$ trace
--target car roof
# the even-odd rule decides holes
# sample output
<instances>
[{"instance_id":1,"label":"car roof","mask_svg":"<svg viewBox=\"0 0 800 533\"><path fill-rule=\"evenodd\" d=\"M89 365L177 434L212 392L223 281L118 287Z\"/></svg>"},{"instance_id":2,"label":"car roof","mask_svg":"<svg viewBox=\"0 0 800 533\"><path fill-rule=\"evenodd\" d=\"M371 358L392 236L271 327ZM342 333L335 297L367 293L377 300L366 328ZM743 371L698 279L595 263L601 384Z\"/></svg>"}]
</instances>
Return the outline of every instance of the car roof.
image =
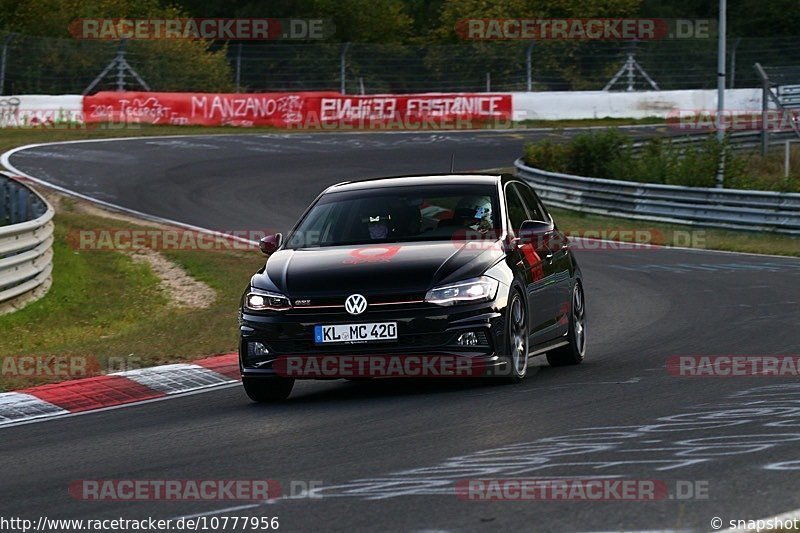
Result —
<instances>
[{"instance_id":1,"label":"car roof","mask_svg":"<svg viewBox=\"0 0 800 533\"><path fill-rule=\"evenodd\" d=\"M386 177L343 182L328 188L325 192L335 192L372 189L379 189L406 186L443 185L497 184L504 176L500 174L442 174L438 175L417 175Z\"/></svg>"}]
</instances>

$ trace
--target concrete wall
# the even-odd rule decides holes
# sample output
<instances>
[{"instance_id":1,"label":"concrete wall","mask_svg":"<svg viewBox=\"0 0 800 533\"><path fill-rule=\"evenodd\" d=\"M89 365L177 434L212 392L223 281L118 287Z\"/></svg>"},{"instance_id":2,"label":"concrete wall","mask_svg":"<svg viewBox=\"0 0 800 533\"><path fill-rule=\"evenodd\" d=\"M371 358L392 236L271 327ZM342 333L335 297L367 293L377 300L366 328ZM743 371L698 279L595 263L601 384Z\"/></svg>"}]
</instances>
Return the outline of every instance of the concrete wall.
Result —
<instances>
[{"instance_id":1,"label":"concrete wall","mask_svg":"<svg viewBox=\"0 0 800 533\"><path fill-rule=\"evenodd\" d=\"M79 95L12 95L10 96L0 96L0 127L15 127L54 124L82 123L83 117L83 97Z\"/></svg>"},{"instance_id":2,"label":"concrete wall","mask_svg":"<svg viewBox=\"0 0 800 533\"><path fill-rule=\"evenodd\" d=\"M512 92L512 105L514 120L538 119L551 120L564 119L625 118L666 117L671 114L675 115L681 111L715 111L717 96L715 90L684 90L680 91L620 92L587 91L565 92ZM40 124L62 124L72 122L80 123L83 119L83 97L79 95L23 95L19 96L0 96L0 127ZM761 111L761 89L732 89L726 91L726 108L732 112Z\"/></svg>"},{"instance_id":3,"label":"concrete wall","mask_svg":"<svg viewBox=\"0 0 800 533\"><path fill-rule=\"evenodd\" d=\"M691 110L715 111L717 103L717 90L683 90L679 91L624 92L587 91L573 92L526 92L512 93L513 100L514 120L555 119L629 118L643 118L651 116L666 118L669 113ZM739 111L752 110L757 112L761 110L761 89L732 89L726 91L725 109Z\"/></svg>"}]
</instances>

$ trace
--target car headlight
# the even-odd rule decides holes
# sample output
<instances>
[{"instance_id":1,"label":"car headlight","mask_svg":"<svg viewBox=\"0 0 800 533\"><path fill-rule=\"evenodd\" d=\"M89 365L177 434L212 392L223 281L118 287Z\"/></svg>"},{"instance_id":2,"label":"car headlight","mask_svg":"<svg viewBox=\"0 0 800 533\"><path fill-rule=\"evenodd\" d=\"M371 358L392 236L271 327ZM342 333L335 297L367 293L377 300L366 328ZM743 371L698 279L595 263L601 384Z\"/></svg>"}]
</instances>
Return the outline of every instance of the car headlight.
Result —
<instances>
[{"instance_id":1,"label":"car headlight","mask_svg":"<svg viewBox=\"0 0 800 533\"><path fill-rule=\"evenodd\" d=\"M425 301L431 303L444 306L453 305L460 303L474 303L493 300L497 292L499 282L492 278L485 276L456 283L436 287L432 289L426 294Z\"/></svg>"},{"instance_id":2,"label":"car headlight","mask_svg":"<svg viewBox=\"0 0 800 533\"><path fill-rule=\"evenodd\" d=\"M250 310L259 311L269 310L278 311L283 311L292 307L288 298L282 294L251 288L245 296L245 307Z\"/></svg>"}]
</instances>

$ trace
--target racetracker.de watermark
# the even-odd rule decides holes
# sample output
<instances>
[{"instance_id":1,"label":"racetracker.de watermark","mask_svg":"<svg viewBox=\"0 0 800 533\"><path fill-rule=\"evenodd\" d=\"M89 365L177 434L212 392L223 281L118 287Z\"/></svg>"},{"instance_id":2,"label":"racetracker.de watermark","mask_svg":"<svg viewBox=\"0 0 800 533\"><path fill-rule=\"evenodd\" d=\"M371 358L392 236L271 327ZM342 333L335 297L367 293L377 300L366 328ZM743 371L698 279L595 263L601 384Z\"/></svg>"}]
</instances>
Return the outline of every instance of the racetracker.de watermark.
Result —
<instances>
[{"instance_id":1,"label":"racetracker.de watermark","mask_svg":"<svg viewBox=\"0 0 800 533\"><path fill-rule=\"evenodd\" d=\"M56 356L19 355L15 356L3 356L0 362L0 376L8 378L14 377L29 378L37 377L42 378L52 378L73 379L133 370L143 367L143 361L137 357L112 356L102 359L97 357L72 355Z\"/></svg>"},{"instance_id":2,"label":"racetracker.de watermark","mask_svg":"<svg viewBox=\"0 0 800 533\"><path fill-rule=\"evenodd\" d=\"M667 115L666 120L668 128L675 130L693 132L704 132L715 131L720 128L729 131L758 131L767 130L773 132L780 132L793 131L800 122L800 110L789 109L783 110L769 110L765 111L749 109L727 109L720 115L716 111L699 109L678 109L670 111Z\"/></svg>"},{"instance_id":3,"label":"racetracker.de watermark","mask_svg":"<svg viewBox=\"0 0 800 533\"><path fill-rule=\"evenodd\" d=\"M211 233L207 231L184 229L128 229L96 228L98 229L72 230L67 234L67 243L72 249L80 251L135 251L149 249L158 251L167 250L198 251L206 252L211 251L253 251L259 249L258 240L275 232L264 230L234 230Z\"/></svg>"},{"instance_id":4,"label":"racetracker.de watermark","mask_svg":"<svg viewBox=\"0 0 800 533\"><path fill-rule=\"evenodd\" d=\"M603 251L647 251L658 250L666 246L689 248L706 248L706 232L702 230L675 230L665 232L657 228L607 228L602 227L560 232L548 232L532 234L521 233L518 237L508 240L502 244L506 247L531 245L533 249L555 251L567 246L572 250L596 252ZM464 228L455 232L452 239L456 247L465 246L469 249L490 249L498 246L499 231L482 232Z\"/></svg>"},{"instance_id":5,"label":"racetracker.de watermark","mask_svg":"<svg viewBox=\"0 0 800 533\"><path fill-rule=\"evenodd\" d=\"M263 501L271 500L281 497L283 493L280 482L272 479L85 479L72 482L68 490L70 496L75 499L85 501Z\"/></svg>"},{"instance_id":6,"label":"racetracker.de watermark","mask_svg":"<svg viewBox=\"0 0 800 533\"><path fill-rule=\"evenodd\" d=\"M675 39L708 39L714 35L715 21L708 19L619 18L529 18L471 18L461 20L455 24L455 32L463 40L562 40L637 41Z\"/></svg>"},{"instance_id":7,"label":"racetracker.de watermark","mask_svg":"<svg viewBox=\"0 0 800 533\"><path fill-rule=\"evenodd\" d=\"M456 483L455 492L459 499L471 501L650 501L671 499L682 500L707 500L709 496L708 482L683 480L673 481L607 478L571 479L524 479L515 478L511 479L481 479L461 480Z\"/></svg>"},{"instance_id":8,"label":"racetracker.de watermark","mask_svg":"<svg viewBox=\"0 0 800 533\"><path fill-rule=\"evenodd\" d=\"M333 36L334 28L332 21L324 19L230 18L87 18L72 21L67 28L75 39L90 40L235 40L239 41L256 40L319 40Z\"/></svg>"},{"instance_id":9,"label":"racetracker.de watermark","mask_svg":"<svg viewBox=\"0 0 800 533\"><path fill-rule=\"evenodd\" d=\"M800 377L800 356L791 355L679 355L668 357L666 368L670 375L684 377L703 377L716 378L739 377Z\"/></svg>"},{"instance_id":10,"label":"racetracker.de watermark","mask_svg":"<svg viewBox=\"0 0 800 533\"><path fill-rule=\"evenodd\" d=\"M510 371L507 367L489 368L484 364L466 357L443 355L398 355L332 355L280 356L273 363L273 369L279 376L295 378L313 378L331 379L352 378L437 378L450 377L459 378L484 377ZM346 341L350 338L358 338L358 328L365 328L369 326L356 324L350 326L354 331L344 331L342 341Z\"/></svg>"}]
</instances>

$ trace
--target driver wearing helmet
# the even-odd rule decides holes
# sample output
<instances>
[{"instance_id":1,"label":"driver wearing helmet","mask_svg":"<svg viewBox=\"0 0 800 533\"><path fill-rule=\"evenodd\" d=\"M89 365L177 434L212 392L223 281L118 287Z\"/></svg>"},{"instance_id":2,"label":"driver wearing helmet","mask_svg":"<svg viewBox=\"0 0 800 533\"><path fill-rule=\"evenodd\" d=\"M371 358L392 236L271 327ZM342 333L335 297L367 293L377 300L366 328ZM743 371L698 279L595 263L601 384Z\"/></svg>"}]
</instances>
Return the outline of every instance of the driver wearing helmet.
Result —
<instances>
[{"instance_id":1,"label":"driver wearing helmet","mask_svg":"<svg viewBox=\"0 0 800 533\"><path fill-rule=\"evenodd\" d=\"M492 214L492 206L491 199L486 196L467 196L460 199L454 210L454 215L449 225L455 225L484 233L493 229Z\"/></svg>"}]
</instances>

